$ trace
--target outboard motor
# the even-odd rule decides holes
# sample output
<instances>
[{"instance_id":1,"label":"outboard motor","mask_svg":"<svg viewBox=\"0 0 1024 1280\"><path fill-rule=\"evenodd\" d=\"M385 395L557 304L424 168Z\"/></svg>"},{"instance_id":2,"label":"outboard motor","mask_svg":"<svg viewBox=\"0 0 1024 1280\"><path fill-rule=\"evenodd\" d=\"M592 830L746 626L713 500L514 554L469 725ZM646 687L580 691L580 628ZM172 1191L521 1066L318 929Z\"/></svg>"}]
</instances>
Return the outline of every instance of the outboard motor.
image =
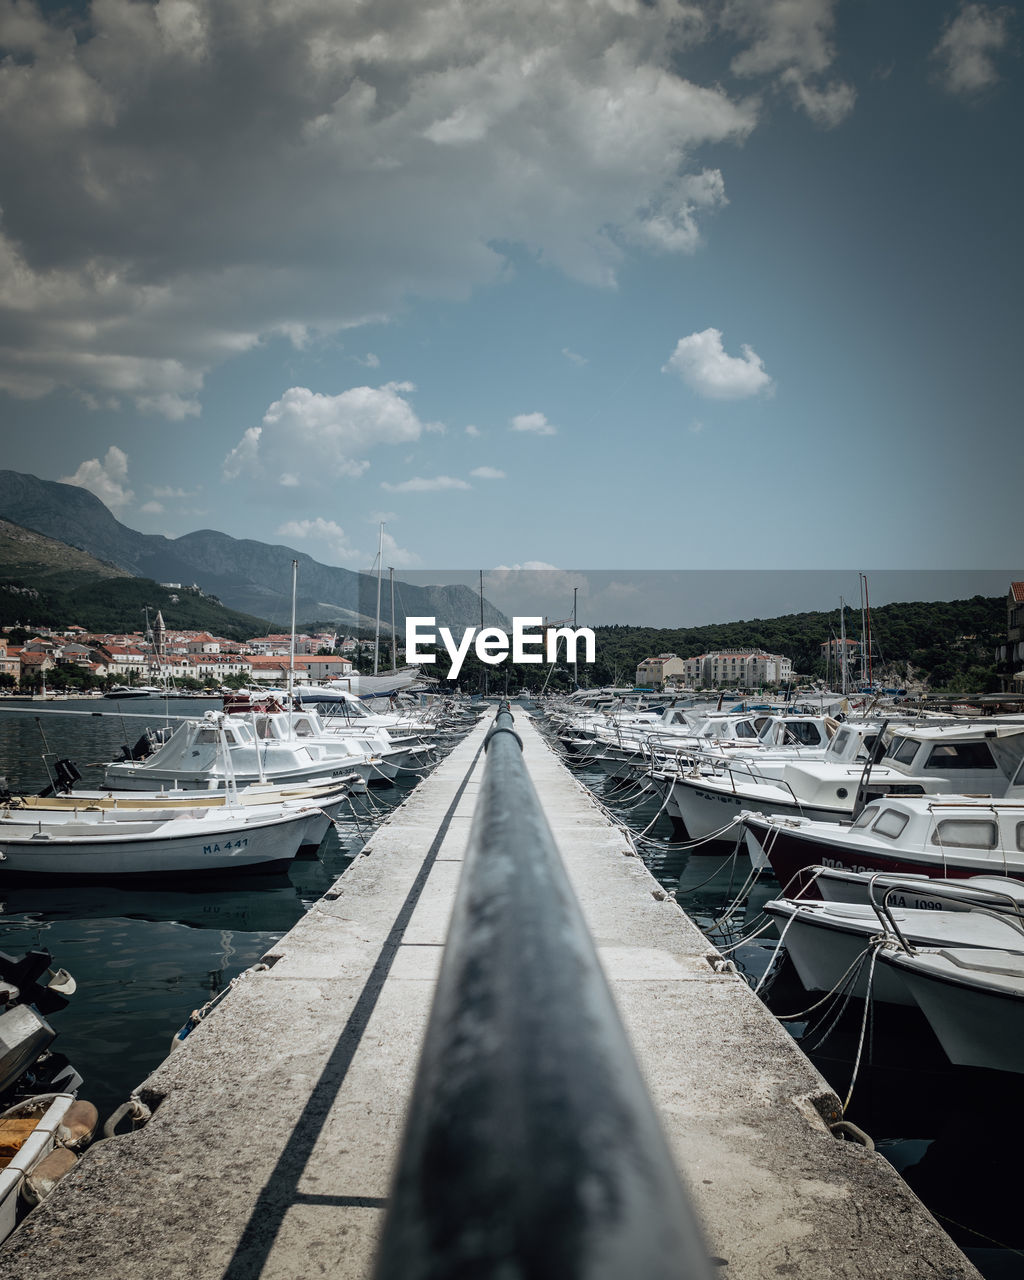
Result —
<instances>
[{"instance_id":1,"label":"outboard motor","mask_svg":"<svg viewBox=\"0 0 1024 1280\"><path fill-rule=\"evenodd\" d=\"M147 728L131 748L126 744L122 746L120 759L124 761L140 760L150 756L159 744L154 737L153 732Z\"/></svg>"},{"instance_id":2,"label":"outboard motor","mask_svg":"<svg viewBox=\"0 0 1024 1280\"><path fill-rule=\"evenodd\" d=\"M50 967L53 958L47 950L31 950L19 959L5 952L0 952L0 983L15 990L22 1003L34 1005L41 1014L45 1015L66 1007L75 988L74 980L63 970L53 971Z\"/></svg>"},{"instance_id":3,"label":"outboard motor","mask_svg":"<svg viewBox=\"0 0 1024 1280\"><path fill-rule=\"evenodd\" d=\"M67 758L62 758L55 761L53 767L53 774L56 780L36 794L40 797L48 797L59 793L70 794L74 785L82 776L73 761Z\"/></svg>"}]
</instances>

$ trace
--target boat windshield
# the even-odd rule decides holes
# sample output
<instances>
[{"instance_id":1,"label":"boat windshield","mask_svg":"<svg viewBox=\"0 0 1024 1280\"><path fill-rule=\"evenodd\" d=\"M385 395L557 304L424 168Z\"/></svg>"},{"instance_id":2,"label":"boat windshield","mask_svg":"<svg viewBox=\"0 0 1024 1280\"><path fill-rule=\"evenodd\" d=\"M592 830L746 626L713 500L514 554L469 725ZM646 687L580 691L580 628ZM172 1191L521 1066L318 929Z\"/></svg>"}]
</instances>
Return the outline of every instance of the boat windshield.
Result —
<instances>
[{"instance_id":1,"label":"boat windshield","mask_svg":"<svg viewBox=\"0 0 1024 1280\"><path fill-rule=\"evenodd\" d=\"M895 839L902 833L909 820L909 815L894 809L888 808L883 811L874 825L874 832L885 837Z\"/></svg>"},{"instance_id":2,"label":"boat windshield","mask_svg":"<svg viewBox=\"0 0 1024 1280\"><path fill-rule=\"evenodd\" d=\"M887 753L889 759L904 765L911 765L921 745L917 739L906 737L895 737L889 747Z\"/></svg>"},{"instance_id":3,"label":"boat windshield","mask_svg":"<svg viewBox=\"0 0 1024 1280\"><path fill-rule=\"evenodd\" d=\"M933 747L926 765L926 769L954 770L996 769L996 764L986 742L969 740L962 742L941 743Z\"/></svg>"}]
</instances>

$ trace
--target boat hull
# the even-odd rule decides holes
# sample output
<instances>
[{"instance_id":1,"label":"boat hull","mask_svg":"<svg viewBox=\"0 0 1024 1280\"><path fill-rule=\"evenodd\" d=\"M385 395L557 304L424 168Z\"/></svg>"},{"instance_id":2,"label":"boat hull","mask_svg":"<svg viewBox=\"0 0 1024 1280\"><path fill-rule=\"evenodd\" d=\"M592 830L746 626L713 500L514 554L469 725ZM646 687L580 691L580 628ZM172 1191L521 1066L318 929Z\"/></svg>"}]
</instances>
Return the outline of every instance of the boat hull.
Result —
<instances>
[{"instance_id":1,"label":"boat hull","mask_svg":"<svg viewBox=\"0 0 1024 1280\"><path fill-rule=\"evenodd\" d=\"M956 952L909 956L891 948L880 955L879 964L896 969L917 1003L950 1060L955 1064L1024 1074L1024 957L1008 958L1018 971L1016 979L976 973L958 967L946 958Z\"/></svg>"},{"instance_id":2,"label":"boat hull","mask_svg":"<svg viewBox=\"0 0 1024 1280\"><path fill-rule=\"evenodd\" d=\"M241 871L266 873L285 869L298 852L309 815L305 813L281 818L201 830L202 824L178 834L78 836L70 837L57 830L25 839L13 839L0 832L0 884L25 882L57 876L65 881L85 882L102 879L161 879Z\"/></svg>"},{"instance_id":3,"label":"boat hull","mask_svg":"<svg viewBox=\"0 0 1024 1280\"><path fill-rule=\"evenodd\" d=\"M770 824L749 813L744 820L747 828L767 858L776 877L784 887L785 896L793 896L799 890L812 897L819 896L808 869L821 866L856 872L887 872L903 874L923 874L933 878L958 880L980 875L1003 874L1013 879L1024 880L1024 858L1001 855L999 861L945 850L942 860L911 848L894 847L891 853L878 849L865 849L860 845L804 834L798 825Z\"/></svg>"}]
</instances>

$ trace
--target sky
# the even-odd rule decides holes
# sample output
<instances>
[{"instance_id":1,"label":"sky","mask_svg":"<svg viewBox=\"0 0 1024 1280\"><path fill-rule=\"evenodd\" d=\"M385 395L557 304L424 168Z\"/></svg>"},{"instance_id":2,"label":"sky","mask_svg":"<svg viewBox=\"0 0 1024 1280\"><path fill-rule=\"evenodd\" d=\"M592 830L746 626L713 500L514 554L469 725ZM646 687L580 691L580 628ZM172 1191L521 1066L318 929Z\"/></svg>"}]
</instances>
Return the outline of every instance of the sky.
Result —
<instances>
[{"instance_id":1,"label":"sky","mask_svg":"<svg viewBox=\"0 0 1024 1280\"><path fill-rule=\"evenodd\" d=\"M429 578L445 566L504 574L521 569L825 571L828 608L867 565L888 570L990 570L1002 584L1019 564L1022 18L1011 6L940 0L489 0L0 0L0 407L6 468L88 487L129 527L173 537L202 527L291 546L327 564L370 567L384 521L384 565Z\"/></svg>"}]
</instances>

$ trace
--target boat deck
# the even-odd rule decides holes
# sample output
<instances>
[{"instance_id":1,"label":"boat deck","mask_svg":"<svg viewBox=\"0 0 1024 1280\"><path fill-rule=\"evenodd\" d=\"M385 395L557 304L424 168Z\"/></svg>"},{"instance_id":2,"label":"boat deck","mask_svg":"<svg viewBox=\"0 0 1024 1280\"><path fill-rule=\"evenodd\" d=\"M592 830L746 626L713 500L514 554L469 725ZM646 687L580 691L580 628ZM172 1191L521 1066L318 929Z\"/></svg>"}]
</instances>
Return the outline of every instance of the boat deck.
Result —
<instances>
[{"instance_id":1,"label":"boat deck","mask_svg":"<svg viewBox=\"0 0 1024 1280\"><path fill-rule=\"evenodd\" d=\"M98 1280L165 1280L168 1275L207 1280L303 1280L322 1273L343 1280L369 1276L483 766L485 723L477 726L380 827L347 872L266 957L266 967L248 971L218 1008L138 1090L155 1114L143 1129L95 1147L0 1250L4 1280L64 1280L69 1264ZM682 1174L691 1190L723 1277L774 1280L780 1275L977 1278L977 1274L883 1157L831 1135L823 1117L838 1116L838 1100L792 1039L650 874L623 836L554 755L525 713L515 712L524 753Z\"/></svg>"}]
</instances>

